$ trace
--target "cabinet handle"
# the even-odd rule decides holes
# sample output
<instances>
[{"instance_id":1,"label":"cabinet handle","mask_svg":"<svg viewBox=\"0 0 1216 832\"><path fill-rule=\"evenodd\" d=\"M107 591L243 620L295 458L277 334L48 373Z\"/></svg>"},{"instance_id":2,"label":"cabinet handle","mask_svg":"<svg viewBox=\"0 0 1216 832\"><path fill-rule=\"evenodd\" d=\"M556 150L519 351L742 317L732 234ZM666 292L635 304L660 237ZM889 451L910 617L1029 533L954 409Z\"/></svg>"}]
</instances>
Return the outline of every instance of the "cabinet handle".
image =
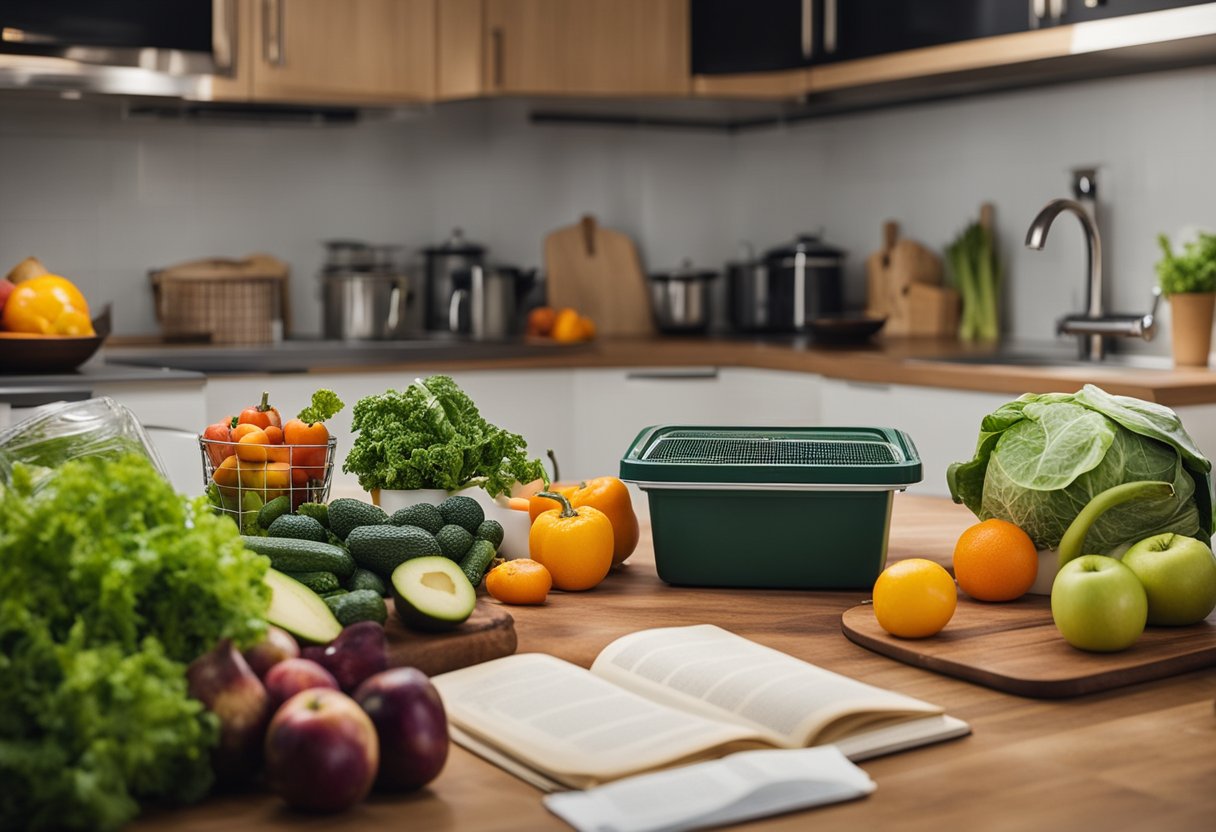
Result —
<instances>
[{"instance_id":1,"label":"cabinet handle","mask_svg":"<svg viewBox=\"0 0 1216 832\"><path fill-rule=\"evenodd\" d=\"M496 89L502 88L504 81L504 30L500 27L494 27L491 31L491 71L492 75L491 84Z\"/></svg>"},{"instance_id":2,"label":"cabinet handle","mask_svg":"<svg viewBox=\"0 0 1216 832\"><path fill-rule=\"evenodd\" d=\"M801 49L803 58L808 60L812 58L814 53L814 21L812 0L803 0L801 15Z\"/></svg>"},{"instance_id":3,"label":"cabinet handle","mask_svg":"<svg viewBox=\"0 0 1216 832\"><path fill-rule=\"evenodd\" d=\"M825 52L833 54L837 51L838 27L837 0L825 0L824 15L824 42Z\"/></svg>"},{"instance_id":4,"label":"cabinet handle","mask_svg":"<svg viewBox=\"0 0 1216 832\"><path fill-rule=\"evenodd\" d=\"M285 42L284 37L285 21L283 0L263 0L263 43L265 60L272 66L283 66L285 62Z\"/></svg>"},{"instance_id":5,"label":"cabinet handle","mask_svg":"<svg viewBox=\"0 0 1216 832\"><path fill-rule=\"evenodd\" d=\"M1032 23L1044 20L1047 16L1047 0L1031 0Z\"/></svg>"},{"instance_id":6,"label":"cabinet handle","mask_svg":"<svg viewBox=\"0 0 1216 832\"><path fill-rule=\"evenodd\" d=\"M213 52L216 74L231 75L235 67L235 48L236 0L213 0Z\"/></svg>"},{"instance_id":7,"label":"cabinet handle","mask_svg":"<svg viewBox=\"0 0 1216 832\"><path fill-rule=\"evenodd\" d=\"M671 381L694 380L713 380L718 378L719 373L717 366L708 368L694 368L670 370L650 370L628 371L625 376L627 381Z\"/></svg>"},{"instance_id":8,"label":"cabinet handle","mask_svg":"<svg viewBox=\"0 0 1216 832\"><path fill-rule=\"evenodd\" d=\"M1066 0L1048 0L1050 16L1053 21L1058 21L1063 18L1066 12Z\"/></svg>"}]
</instances>

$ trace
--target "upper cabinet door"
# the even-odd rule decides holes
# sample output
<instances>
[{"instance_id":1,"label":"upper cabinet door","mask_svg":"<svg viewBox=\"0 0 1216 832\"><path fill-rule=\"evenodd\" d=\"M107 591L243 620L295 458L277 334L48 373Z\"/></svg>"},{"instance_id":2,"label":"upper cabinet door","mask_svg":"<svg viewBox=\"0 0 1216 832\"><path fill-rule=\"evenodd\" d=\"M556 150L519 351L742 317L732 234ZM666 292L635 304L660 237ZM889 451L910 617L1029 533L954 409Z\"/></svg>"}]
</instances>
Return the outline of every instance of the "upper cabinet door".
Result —
<instances>
[{"instance_id":1,"label":"upper cabinet door","mask_svg":"<svg viewBox=\"0 0 1216 832\"><path fill-rule=\"evenodd\" d=\"M382 103L432 99L435 91L436 40L435 0L255 0L252 18L252 90L254 99L319 103Z\"/></svg>"},{"instance_id":2,"label":"upper cabinet door","mask_svg":"<svg viewBox=\"0 0 1216 832\"><path fill-rule=\"evenodd\" d=\"M1024 31L1031 28L1033 0L866 0L818 0L822 5L822 50L816 58L820 61L847 60Z\"/></svg>"},{"instance_id":3,"label":"upper cabinet door","mask_svg":"<svg viewBox=\"0 0 1216 832\"><path fill-rule=\"evenodd\" d=\"M555 95L686 95L690 89L688 0L485 0L485 86L488 93Z\"/></svg>"},{"instance_id":4,"label":"upper cabinet door","mask_svg":"<svg viewBox=\"0 0 1216 832\"><path fill-rule=\"evenodd\" d=\"M1201 4L1210 0L1042 0L1036 4L1036 13L1044 25L1056 23L1066 24L1162 10L1178 7Z\"/></svg>"}]
</instances>

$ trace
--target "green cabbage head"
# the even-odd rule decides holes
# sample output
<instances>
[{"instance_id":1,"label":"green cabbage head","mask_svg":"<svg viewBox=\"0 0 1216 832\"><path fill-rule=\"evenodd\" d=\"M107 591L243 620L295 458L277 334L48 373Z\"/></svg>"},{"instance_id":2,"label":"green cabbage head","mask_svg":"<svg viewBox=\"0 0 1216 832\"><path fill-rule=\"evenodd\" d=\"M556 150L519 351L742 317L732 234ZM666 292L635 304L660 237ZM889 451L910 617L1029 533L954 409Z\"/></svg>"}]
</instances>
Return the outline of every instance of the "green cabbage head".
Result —
<instances>
[{"instance_id":1,"label":"green cabbage head","mask_svg":"<svg viewBox=\"0 0 1216 832\"><path fill-rule=\"evenodd\" d=\"M951 464L946 477L954 502L964 504L981 519L998 518L1012 522L1027 532L1040 549L1056 549L1066 528L1093 496L1115 485L1142 479L1172 482L1175 496L1156 500L1130 502L1103 513L1086 537L1085 553L1111 553L1157 533L1172 532L1210 542L1213 530L1210 461L1200 452L1174 412L1164 406L1129 397L1111 395L1091 384L1074 394L1026 394L984 417L973 460Z\"/></svg>"}]
</instances>

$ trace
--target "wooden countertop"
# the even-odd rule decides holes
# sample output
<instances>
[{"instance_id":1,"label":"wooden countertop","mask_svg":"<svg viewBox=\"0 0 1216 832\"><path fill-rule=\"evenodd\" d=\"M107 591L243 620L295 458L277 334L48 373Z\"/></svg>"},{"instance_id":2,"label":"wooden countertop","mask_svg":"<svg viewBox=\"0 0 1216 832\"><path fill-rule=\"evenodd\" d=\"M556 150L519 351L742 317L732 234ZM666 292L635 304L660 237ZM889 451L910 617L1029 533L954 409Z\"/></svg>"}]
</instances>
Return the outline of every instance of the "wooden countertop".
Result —
<instances>
[{"instance_id":1,"label":"wooden countertop","mask_svg":"<svg viewBox=\"0 0 1216 832\"><path fill-rule=\"evenodd\" d=\"M652 626L713 623L831 670L936 703L973 726L971 737L862 763L878 790L863 800L770 819L755 828L847 830L1048 829L1128 829L1211 830L1216 810L1216 668L1061 702L1025 699L897 663L849 642L841 633L840 615L866 596L856 592L745 591L672 588L658 581L648 534L627 566L590 593L554 593L543 608L513 608L521 651L545 651L586 666L606 643L625 633ZM194 808L147 813L132 829L214 830L291 828L319 824L328 829L523 830L568 829L541 806L540 792L454 745L445 770L428 788L407 797L375 797L342 815L318 818L287 812L276 798L262 793L215 797ZM923 555L948 564L956 537L974 519L965 509L942 499L896 494L890 545L891 559Z\"/></svg>"},{"instance_id":2,"label":"wooden countertop","mask_svg":"<svg viewBox=\"0 0 1216 832\"><path fill-rule=\"evenodd\" d=\"M311 372L339 372L343 373L427 370L522 369L589 367L664 367L697 366L740 367L805 372L843 380L884 384L903 384L1017 395L1027 392L1074 392L1086 383L1094 383L1112 393L1131 396L1172 406L1216 403L1216 372L1203 368L1141 369L1110 362L1091 366L1074 361L1048 366L1025 366L982 363L981 356L993 353L993 347L969 347L953 340L915 339L878 339L864 346L835 348L812 344L804 338L654 337L634 339L601 339L585 345L561 347L535 340L501 345L404 342L397 351L385 342L357 361L347 360L350 344L341 349L332 342L313 342L316 348L309 351L307 342L291 342L294 367L308 367ZM107 351L108 360L135 360L173 366L175 347L127 347ZM1038 346L1066 358L1069 344L1060 342ZM256 349L244 348L251 358L241 366L259 374ZM962 355L981 363L953 363L934 359Z\"/></svg>"}]
</instances>

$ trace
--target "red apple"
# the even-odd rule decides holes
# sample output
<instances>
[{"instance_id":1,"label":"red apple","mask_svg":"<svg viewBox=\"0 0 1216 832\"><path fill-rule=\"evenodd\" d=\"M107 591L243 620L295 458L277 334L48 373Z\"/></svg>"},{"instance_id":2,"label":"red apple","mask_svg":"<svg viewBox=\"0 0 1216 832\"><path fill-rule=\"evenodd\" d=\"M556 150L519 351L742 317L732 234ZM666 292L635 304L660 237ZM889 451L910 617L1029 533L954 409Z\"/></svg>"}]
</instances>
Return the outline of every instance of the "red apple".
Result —
<instances>
[{"instance_id":1,"label":"red apple","mask_svg":"<svg viewBox=\"0 0 1216 832\"><path fill-rule=\"evenodd\" d=\"M365 712L349 697L336 690L314 688L297 694L283 704L273 718L266 735L265 750L267 776L271 789L294 808L320 812L335 812L348 808L367 796L376 778L379 758L379 745L375 727Z\"/></svg>"},{"instance_id":2,"label":"red apple","mask_svg":"<svg viewBox=\"0 0 1216 832\"><path fill-rule=\"evenodd\" d=\"M376 784L378 788L394 791L412 790L427 784L437 776L446 762L449 746L448 728L444 706L438 692L424 673L414 667L400 667L383 672L364 680L354 698L369 716L376 728L380 743L380 769Z\"/></svg>"},{"instance_id":3,"label":"red apple","mask_svg":"<svg viewBox=\"0 0 1216 832\"><path fill-rule=\"evenodd\" d=\"M330 672L312 660L300 658L291 658L278 663L270 669L264 680L265 685L273 706L277 707L299 692L314 688L326 688L339 691L339 684Z\"/></svg>"},{"instance_id":4,"label":"red apple","mask_svg":"<svg viewBox=\"0 0 1216 832\"><path fill-rule=\"evenodd\" d=\"M264 680L269 670L278 663L286 659L299 657L300 653L299 645L290 634L280 628L269 625L264 640L243 652L243 656L257 676Z\"/></svg>"},{"instance_id":5,"label":"red apple","mask_svg":"<svg viewBox=\"0 0 1216 832\"><path fill-rule=\"evenodd\" d=\"M266 690L243 657L228 640L223 640L216 648L195 660L186 671L189 693L220 719L220 741L212 757L217 776L224 780L240 779L249 776L257 767L268 720L271 714L271 703Z\"/></svg>"},{"instance_id":6,"label":"red apple","mask_svg":"<svg viewBox=\"0 0 1216 832\"><path fill-rule=\"evenodd\" d=\"M333 674L344 692L353 692L363 680L387 668L386 640L383 626L373 621L362 621L347 626L329 645L322 647L306 647L302 653L303 657L315 661Z\"/></svg>"},{"instance_id":7,"label":"red apple","mask_svg":"<svg viewBox=\"0 0 1216 832\"><path fill-rule=\"evenodd\" d=\"M16 287L12 282L6 279L0 279L0 311L2 311L7 301L9 296Z\"/></svg>"}]
</instances>

